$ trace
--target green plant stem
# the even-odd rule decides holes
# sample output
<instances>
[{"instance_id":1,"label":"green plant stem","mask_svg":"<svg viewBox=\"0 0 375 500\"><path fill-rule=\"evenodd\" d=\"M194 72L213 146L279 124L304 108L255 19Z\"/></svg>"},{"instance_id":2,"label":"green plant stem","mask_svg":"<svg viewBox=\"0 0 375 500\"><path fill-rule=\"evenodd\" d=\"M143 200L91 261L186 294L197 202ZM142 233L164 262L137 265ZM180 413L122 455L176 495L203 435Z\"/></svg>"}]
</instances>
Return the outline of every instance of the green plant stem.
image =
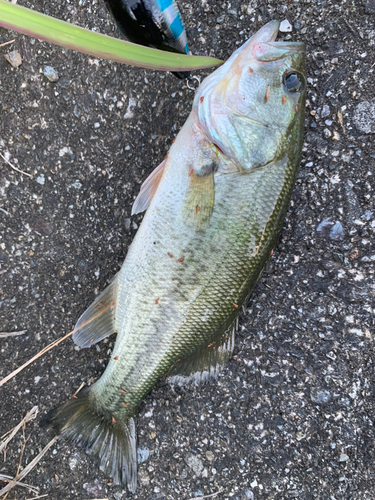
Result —
<instances>
[{"instance_id":1,"label":"green plant stem","mask_svg":"<svg viewBox=\"0 0 375 500\"><path fill-rule=\"evenodd\" d=\"M209 57L183 55L150 48L102 35L20 6L4 0L0 0L0 26L9 29L74 50L92 55L96 57L150 69L168 71L185 71L210 67L220 65L223 61Z\"/></svg>"}]
</instances>

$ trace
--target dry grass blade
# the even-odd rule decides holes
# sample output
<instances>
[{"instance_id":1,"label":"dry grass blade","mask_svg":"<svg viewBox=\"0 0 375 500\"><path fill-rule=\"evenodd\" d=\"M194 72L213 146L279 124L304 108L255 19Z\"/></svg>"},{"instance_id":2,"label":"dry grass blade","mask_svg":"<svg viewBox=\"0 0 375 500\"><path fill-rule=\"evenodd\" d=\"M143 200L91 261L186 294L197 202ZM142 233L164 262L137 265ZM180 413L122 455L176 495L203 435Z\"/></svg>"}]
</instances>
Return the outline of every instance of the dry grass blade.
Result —
<instances>
[{"instance_id":1,"label":"dry grass blade","mask_svg":"<svg viewBox=\"0 0 375 500\"><path fill-rule=\"evenodd\" d=\"M46 497L49 495L47 494L43 494L45 495L41 495L39 496L26 499L27 500L35 500Z\"/></svg>"},{"instance_id":2,"label":"dry grass blade","mask_svg":"<svg viewBox=\"0 0 375 500\"><path fill-rule=\"evenodd\" d=\"M0 338L6 338L8 337L19 336L24 334L28 331L26 330L22 330L24 331L7 332L0 332Z\"/></svg>"},{"instance_id":3,"label":"dry grass blade","mask_svg":"<svg viewBox=\"0 0 375 500\"><path fill-rule=\"evenodd\" d=\"M189 499L190 500L201 500L214 497L223 491L223 488L214 493L203 496L201 496Z\"/></svg>"},{"instance_id":4,"label":"dry grass blade","mask_svg":"<svg viewBox=\"0 0 375 500\"><path fill-rule=\"evenodd\" d=\"M18 481L17 480L21 466L24 452L26 446L27 440L25 436L26 423L24 421L23 423L23 427L22 431L23 439L23 443L20 454L19 462L17 470L16 476L8 486L9 486L9 490L8 491L3 498L3 500L7 500L6 499L11 489L16 485Z\"/></svg>"},{"instance_id":5,"label":"dry grass blade","mask_svg":"<svg viewBox=\"0 0 375 500\"><path fill-rule=\"evenodd\" d=\"M25 363L20 367L11 373L0 381L0 387L3 385L20 372L30 364L43 355L51 349L66 339L73 334L73 331L63 337L53 342L40 351L39 353Z\"/></svg>"},{"instance_id":6,"label":"dry grass blade","mask_svg":"<svg viewBox=\"0 0 375 500\"><path fill-rule=\"evenodd\" d=\"M0 382L0 387L3 385L16 375L26 367L34 361L43 355L51 349L72 335L75 332L80 330L77 328L67 334L63 337L53 342L40 351L39 353L25 363L20 367L4 378ZM106 310L104 309L95 315L89 320L85 323L86 325L94 320L101 315ZM1 157L1 152L0 155Z\"/></svg>"},{"instance_id":7,"label":"dry grass blade","mask_svg":"<svg viewBox=\"0 0 375 500\"><path fill-rule=\"evenodd\" d=\"M31 492L36 494L39 493L39 489L38 488L28 484L20 482L17 482L16 485L27 489ZM8 482L12 482L14 478L11 476L0 474L0 481ZM33 497L33 499L38 498L40 497Z\"/></svg>"},{"instance_id":8,"label":"dry grass blade","mask_svg":"<svg viewBox=\"0 0 375 500\"><path fill-rule=\"evenodd\" d=\"M82 382L78 389L77 389L73 395L74 398L82 389L85 385L85 382Z\"/></svg>"},{"instance_id":9,"label":"dry grass blade","mask_svg":"<svg viewBox=\"0 0 375 500\"><path fill-rule=\"evenodd\" d=\"M7 445L15 435L21 427L22 427L28 422L31 420L35 419L38 413L38 407L36 406L31 409L21 421L20 423L16 425L16 426L1 437L0 439L7 438L2 442L0 444L0 452L4 449L5 449Z\"/></svg>"},{"instance_id":10,"label":"dry grass blade","mask_svg":"<svg viewBox=\"0 0 375 500\"><path fill-rule=\"evenodd\" d=\"M23 469L23 471L14 478L14 481L17 482L25 477L36 465L51 447L57 440L59 436L55 436L37 456ZM10 491L15 483L13 484L14 483L10 484L9 484L1 490L0 491L0 495L2 495Z\"/></svg>"},{"instance_id":11,"label":"dry grass blade","mask_svg":"<svg viewBox=\"0 0 375 500\"><path fill-rule=\"evenodd\" d=\"M0 153L0 157L14 170L22 174L31 178L32 178L32 175L21 170L16 167L12 164Z\"/></svg>"},{"instance_id":12,"label":"dry grass blade","mask_svg":"<svg viewBox=\"0 0 375 500\"><path fill-rule=\"evenodd\" d=\"M0 44L0 47L2 47L6 46L15 42L15 39L14 39L12 40L11 40L2 44Z\"/></svg>"},{"instance_id":13,"label":"dry grass blade","mask_svg":"<svg viewBox=\"0 0 375 500\"><path fill-rule=\"evenodd\" d=\"M341 111L338 111L337 114L338 121L344 133L345 133L345 128L343 120L343 117Z\"/></svg>"}]
</instances>

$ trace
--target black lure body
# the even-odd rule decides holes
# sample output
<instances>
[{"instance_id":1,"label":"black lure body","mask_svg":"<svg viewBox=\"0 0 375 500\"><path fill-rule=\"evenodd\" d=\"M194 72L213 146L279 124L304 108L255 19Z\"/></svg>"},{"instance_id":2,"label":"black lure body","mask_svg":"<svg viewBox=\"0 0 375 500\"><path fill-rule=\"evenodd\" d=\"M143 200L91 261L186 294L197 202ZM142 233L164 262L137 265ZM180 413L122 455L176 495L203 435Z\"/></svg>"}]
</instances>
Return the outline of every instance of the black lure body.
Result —
<instances>
[{"instance_id":1,"label":"black lure body","mask_svg":"<svg viewBox=\"0 0 375 500\"><path fill-rule=\"evenodd\" d=\"M189 54L186 33L178 7L174 0L105 0L106 4L123 36L129 41L135 43L167 51ZM180 78L187 78L190 74L187 72L173 72L173 74Z\"/></svg>"}]
</instances>

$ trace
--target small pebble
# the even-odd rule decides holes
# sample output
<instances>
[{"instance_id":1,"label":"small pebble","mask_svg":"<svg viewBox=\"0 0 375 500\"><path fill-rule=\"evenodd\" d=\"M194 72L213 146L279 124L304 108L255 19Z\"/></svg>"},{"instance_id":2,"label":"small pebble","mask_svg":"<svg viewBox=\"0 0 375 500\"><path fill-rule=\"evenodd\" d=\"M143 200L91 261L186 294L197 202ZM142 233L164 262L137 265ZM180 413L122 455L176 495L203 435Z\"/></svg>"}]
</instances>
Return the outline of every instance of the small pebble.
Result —
<instances>
[{"instance_id":1,"label":"small pebble","mask_svg":"<svg viewBox=\"0 0 375 500\"><path fill-rule=\"evenodd\" d=\"M329 129L324 129L323 134L324 132L325 137L328 138L332 136L332 134Z\"/></svg>"},{"instance_id":2,"label":"small pebble","mask_svg":"<svg viewBox=\"0 0 375 500\"><path fill-rule=\"evenodd\" d=\"M5 55L5 59L10 63L12 67L16 68L20 66L22 64L22 60L21 56L19 52L15 50L16 51L12 51Z\"/></svg>"},{"instance_id":3,"label":"small pebble","mask_svg":"<svg viewBox=\"0 0 375 500\"><path fill-rule=\"evenodd\" d=\"M124 116L124 119L129 119L133 118L134 114L134 111L137 105L137 101L134 98L130 97L126 112Z\"/></svg>"},{"instance_id":4,"label":"small pebble","mask_svg":"<svg viewBox=\"0 0 375 500\"><path fill-rule=\"evenodd\" d=\"M342 224L338 221L333 221L332 219L328 218L322 221L317 227L317 232L323 237L329 238L335 241L342 241L344 238L344 230Z\"/></svg>"},{"instance_id":5,"label":"small pebble","mask_svg":"<svg viewBox=\"0 0 375 500\"><path fill-rule=\"evenodd\" d=\"M331 393L327 390L319 390L315 388L312 388L310 394L311 400L316 403L319 404L326 404L330 402L331 400Z\"/></svg>"},{"instance_id":6,"label":"small pebble","mask_svg":"<svg viewBox=\"0 0 375 500\"><path fill-rule=\"evenodd\" d=\"M321 113L321 117L324 118L328 117L330 114L330 109L328 105L323 105Z\"/></svg>"},{"instance_id":7,"label":"small pebble","mask_svg":"<svg viewBox=\"0 0 375 500\"><path fill-rule=\"evenodd\" d=\"M86 490L88 494L95 496L99 498L103 498L105 493L105 491L103 485L98 481L100 480L96 479L95 480L88 483L84 483L82 488Z\"/></svg>"},{"instance_id":8,"label":"small pebble","mask_svg":"<svg viewBox=\"0 0 375 500\"><path fill-rule=\"evenodd\" d=\"M332 227L329 234L330 238L336 241L340 241L343 240L344 236L344 232L343 227L341 223L337 221Z\"/></svg>"},{"instance_id":9,"label":"small pebble","mask_svg":"<svg viewBox=\"0 0 375 500\"><path fill-rule=\"evenodd\" d=\"M40 174L36 179L36 182L42 185L46 184L45 183L45 178L44 174Z\"/></svg>"},{"instance_id":10,"label":"small pebble","mask_svg":"<svg viewBox=\"0 0 375 500\"><path fill-rule=\"evenodd\" d=\"M79 456L75 454L74 455L70 457L68 461L70 469L73 471L75 470L79 462Z\"/></svg>"},{"instance_id":11,"label":"small pebble","mask_svg":"<svg viewBox=\"0 0 375 500\"><path fill-rule=\"evenodd\" d=\"M137 460L138 464L145 462L149 457L150 451L148 447L142 445L138 447L137 452Z\"/></svg>"},{"instance_id":12,"label":"small pebble","mask_svg":"<svg viewBox=\"0 0 375 500\"><path fill-rule=\"evenodd\" d=\"M292 27L290 23L287 19L284 19L280 24L279 32L290 32L292 31Z\"/></svg>"},{"instance_id":13,"label":"small pebble","mask_svg":"<svg viewBox=\"0 0 375 500\"><path fill-rule=\"evenodd\" d=\"M49 66L44 66L43 71L44 76L51 82L55 82L59 80L59 76L57 72L53 67Z\"/></svg>"},{"instance_id":14,"label":"small pebble","mask_svg":"<svg viewBox=\"0 0 375 500\"><path fill-rule=\"evenodd\" d=\"M197 456L193 454L188 454L185 458L185 462L188 466L198 477L201 475L204 468L203 464L200 458Z\"/></svg>"},{"instance_id":15,"label":"small pebble","mask_svg":"<svg viewBox=\"0 0 375 500\"><path fill-rule=\"evenodd\" d=\"M371 101L363 101L357 105L354 112L353 119L355 125L359 131L368 134L375 133L375 98Z\"/></svg>"}]
</instances>

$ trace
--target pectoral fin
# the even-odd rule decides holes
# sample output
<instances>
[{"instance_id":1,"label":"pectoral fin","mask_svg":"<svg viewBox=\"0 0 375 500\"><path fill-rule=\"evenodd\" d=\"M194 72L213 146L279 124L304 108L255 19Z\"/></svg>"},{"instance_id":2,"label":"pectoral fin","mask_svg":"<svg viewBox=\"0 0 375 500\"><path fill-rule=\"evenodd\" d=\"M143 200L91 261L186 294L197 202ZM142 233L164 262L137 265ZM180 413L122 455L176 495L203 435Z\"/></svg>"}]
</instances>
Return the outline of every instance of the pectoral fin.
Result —
<instances>
[{"instance_id":1,"label":"pectoral fin","mask_svg":"<svg viewBox=\"0 0 375 500\"><path fill-rule=\"evenodd\" d=\"M78 346L86 348L100 341L116 331L115 326L115 309L118 284L117 275L112 282L96 299L88 308L79 319L75 326L73 336L73 340Z\"/></svg>"},{"instance_id":2,"label":"pectoral fin","mask_svg":"<svg viewBox=\"0 0 375 500\"><path fill-rule=\"evenodd\" d=\"M131 215L134 215L143 212L147 210L156 191L158 187L164 171L166 160L162 161L143 183L139 193L133 204Z\"/></svg>"},{"instance_id":3,"label":"pectoral fin","mask_svg":"<svg viewBox=\"0 0 375 500\"><path fill-rule=\"evenodd\" d=\"M205 168L203 172L198 173L193 169L190 170L189 175L189 182L186 194L184 210L184 214L187 224L192 225L198 229L202 229L209 220L214 206L215 197L214 184L214 164L213 164Z\"/></svg>"}]
</instances>

